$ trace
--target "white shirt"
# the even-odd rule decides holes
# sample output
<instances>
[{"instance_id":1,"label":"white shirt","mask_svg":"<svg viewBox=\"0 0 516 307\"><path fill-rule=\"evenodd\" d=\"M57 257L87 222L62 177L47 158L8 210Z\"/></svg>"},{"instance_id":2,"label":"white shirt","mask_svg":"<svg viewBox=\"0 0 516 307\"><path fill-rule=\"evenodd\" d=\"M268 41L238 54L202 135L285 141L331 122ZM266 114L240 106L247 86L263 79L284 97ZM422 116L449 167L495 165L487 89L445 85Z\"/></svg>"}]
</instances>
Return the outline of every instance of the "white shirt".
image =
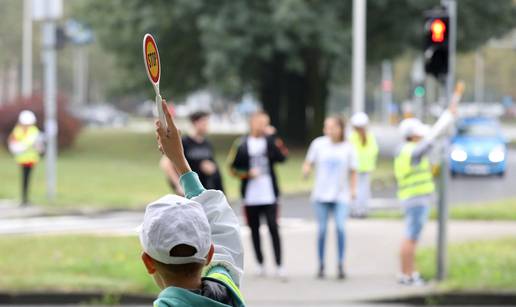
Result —
<instances>
[{"instance_id":1,"label":"white shirt","mask_svg":"<svg viewBox=\"0 0 516 307\"><path fill-rule=\"evenodd\" d=\"M250 161L250 169L258 169L260 174L256 177L248 180L245 193L245 205L267 205L276 203L276 199L274 191L272 179L269 168L269 161L267 155L267 142L265 137L260 137L258 138L249 136L247 140L247 144Z\"/></svg>"},{"instance_id":2,"label":"white shirt","mask_svg":"<svg viewBox=\"0 0 516 307\"><path fill-rule=\"evenodd\" d=\"M355 153L351 144L346 142L333 143L328 136L321 136L312 141L307 154L306 160L314 164L316 169L315 182L311 197L313 201L326 202L341 202L350 203L349 178L351 170L356 170L357 166L357 161Z\"/></svg>"}]
</instances>

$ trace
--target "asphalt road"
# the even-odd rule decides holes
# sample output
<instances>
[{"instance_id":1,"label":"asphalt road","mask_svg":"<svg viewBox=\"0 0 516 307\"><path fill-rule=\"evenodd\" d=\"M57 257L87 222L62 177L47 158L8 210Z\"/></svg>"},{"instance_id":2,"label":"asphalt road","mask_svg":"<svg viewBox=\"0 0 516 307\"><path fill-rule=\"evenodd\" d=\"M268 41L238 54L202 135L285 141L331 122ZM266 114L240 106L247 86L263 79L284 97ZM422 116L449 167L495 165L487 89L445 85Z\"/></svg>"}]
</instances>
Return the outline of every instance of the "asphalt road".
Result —
<instances>
[{"instance_id":1,"label":"asphalt road","mask_svg":"<svg viewBox=\"0 0 516 307\"><path fill-rule=\"evenodd\" d=\"M511 198L516 198L516 150L510 150L508 157L508 167L505 177L501 178L496 176L461 176L454 178L450 178L448 193L449 201L451 205L463 205L494 201ZM309 219L313 218L313 211L310 203L308 194L299 195L284 197L281 202L281 215L284 217ZM396 196L396 187L392 185L382 189L373 191L373 197L372 204L373 208L377 208L392 207L397 205Z\"/></svg>"}]
</instances>

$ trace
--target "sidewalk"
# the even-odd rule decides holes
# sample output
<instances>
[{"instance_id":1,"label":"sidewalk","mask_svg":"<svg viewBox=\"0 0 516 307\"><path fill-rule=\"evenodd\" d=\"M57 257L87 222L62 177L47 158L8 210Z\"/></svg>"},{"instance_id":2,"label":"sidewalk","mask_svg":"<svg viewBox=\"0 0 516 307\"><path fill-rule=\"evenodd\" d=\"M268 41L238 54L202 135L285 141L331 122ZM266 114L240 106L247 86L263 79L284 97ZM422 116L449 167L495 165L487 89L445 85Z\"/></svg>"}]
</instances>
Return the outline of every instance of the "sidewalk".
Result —
<instances>
[{"instance_id":1,"label":"sidewalk","mask_svg":"<svg viewBox=\"0 0 516 307\"><path fill-rule=\"evenodd\" d=\"M274 278L271 245L266 227L262 227L262 245L269 275L267 278L258 278L253 275L256 267L248 227L242 227L242 233L245 250L245 272L242 288L249 306L319 306L323 305L336 306L344 303L354 305L356 301L366 301L434 292L433 284L420 288L399 286L394 280L398 269L398 246L403 233L403 222L398 220L349 220L346 227L347 235L347 246L346 265L348 277L344 282L335 280L336 260L334 225L330 222L327 243L327 279L317 281L315 274L317 266L316 247L316 225L314 221L302 218L289 217L280 219L283 243L284 261L289 277L287 283ZM58 234L89 233L107 235L136 235L135 229L141 222L143 212L114 212L106 214L89 216L67 216L20 218L0 218L0 235L29 234ZM516 234L516 222L451 221L449 225L449 238L450 242L496 238ZM435 245L436 223L431 221L424 231L421 243L425 246Z\"/></svg>"},{"instance_id":2,"label":"sidewalk","mask_svg":"<svg viewBox=\"0 0 516 307\"><path fill-rule=\"evenodd\" d=\"M285 266L289 274L289 282L282 282L272 277L261 279L254 276L255 264L248 231L244 229L244 242L246 249L246 273L243 288L247 301L254 306L272 306L276 303L289 304L298 304L314 306L389 298L428 293L434 291L433 285L418 288L401 286L396 283L395 277L398 270L398 247L403 231L402 221L378 220L349 220L347 227L347 268L348 278L344 281L335 280L336 266L335 236L331 225L327 242L327 278L321 281L314 278L317 266L316 247L316 225L312 222L304 222L302 227L282 229ZM449 242L487 239L505 236L516 233L516 222L482 222L454 221L449 224ZM424 231L421 243L425 246L433 245L436 240L436 224L431 221ZM264 240L263 244L268 271L273 276L272 254L266 229L262 229Z\"/></svg>"}]
</instances>

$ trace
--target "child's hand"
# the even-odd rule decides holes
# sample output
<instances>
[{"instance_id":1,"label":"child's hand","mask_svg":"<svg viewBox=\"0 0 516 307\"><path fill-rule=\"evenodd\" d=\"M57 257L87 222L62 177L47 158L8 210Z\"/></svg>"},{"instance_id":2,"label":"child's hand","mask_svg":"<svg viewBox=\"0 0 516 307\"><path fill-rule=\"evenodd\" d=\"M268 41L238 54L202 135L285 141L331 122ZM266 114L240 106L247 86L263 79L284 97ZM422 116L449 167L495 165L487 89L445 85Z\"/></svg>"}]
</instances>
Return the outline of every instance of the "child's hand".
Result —
<instances>
[{"instance_id":1,"label":"child's hand","mask_svg":"<svg viewBox=\"0 0 516 307\"><path fill-rule=\"evenodd\" d=\"M202 160L200 164L200 168L201 172L209 176L213 175L216 172L217 168L215 163L209 160Z\"/></svg>"},{"instance_id":2,"label":"child's hand","mask_svg":"<svg viewBox=\"0 0 516 307\"><path fill-rule=\"evenodd\" d=\"M303 179L306 180L308 179L312 170L311 164L308 162L304 162L302 168Z\"/></svg>"},{"instance_id":3,"label":"child's hand","mask_svg":"<svg viewBox=\"0 0 516 307\"><path fill-rule=\"evenodd\" d=\"M191 171L191 169L184 155L181 137L180 133L175 124L168 110L165 100L162 100L163 109L165 116L167 127L162 127L161 123L158 119L156 122L156 133L159 150L168 157L180 175L184 174Z\"/></svg>"},{"instance_id":4,"label":"child's hand","mask_svg":"<svg viewBox=\"0 0 516 307\"><path fill-rule=\"evenodd\" d=\"M249 171L249 178L254 179L252 178L257 178L261 173L260 169L255 167L256 168L251 168Z\"/></svg>"},{"instance_id":5,"label":"child's hand","mask_svg":"<svg viewBox=\"0 0 516 307\"><path fill-rule=\"evenodd\" d=\"M465 84L463 81L459 81L456 86L450 103L448 109L454 116L458 116L458 105L461 99L465 89Z\"/></svg>"}]
</instances>

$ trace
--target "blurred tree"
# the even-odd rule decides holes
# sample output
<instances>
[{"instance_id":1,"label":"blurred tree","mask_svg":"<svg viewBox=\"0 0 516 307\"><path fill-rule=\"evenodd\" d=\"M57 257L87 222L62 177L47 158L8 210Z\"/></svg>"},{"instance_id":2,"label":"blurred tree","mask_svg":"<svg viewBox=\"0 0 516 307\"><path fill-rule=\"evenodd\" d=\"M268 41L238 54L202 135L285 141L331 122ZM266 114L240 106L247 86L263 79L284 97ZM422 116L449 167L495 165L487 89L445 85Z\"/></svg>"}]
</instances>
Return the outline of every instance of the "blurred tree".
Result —
<instances>
[{"instance_id":1,"label":"blurred tree","mask_svg":"<svg viewBox=\"0 0 516 307\"><path fill-rule=\"evenodd\" d=\"M160 49L163 69L162 80L163 95L170 98L170 94L181 95L207 85L212 86L226 93L237 94L249 87L257 94L270 114L273 122L291 143L304 143L308 138L319 134L325 114L329 83L333 81L344 82L349 76L351 51L351 0L243 0L237 1L225 0L213 1L191 0L116 0L108 1L97 0L87 2L85 9L104 46L116 54L120 64L128 69L128 76L123 84L122 90L149 89L143 67L141 51L141 39L146 32L155 33ZM369 0L367 10L367 49L368 65L386 58L393 58L410 48L420 49L422 43L423 11L440 3L436 0ZM483 1L461 0L459 4L458 37L458 51L469 51L492 37L501 35L516 25L514 0Z\"/></svg>"}]
</instances>

